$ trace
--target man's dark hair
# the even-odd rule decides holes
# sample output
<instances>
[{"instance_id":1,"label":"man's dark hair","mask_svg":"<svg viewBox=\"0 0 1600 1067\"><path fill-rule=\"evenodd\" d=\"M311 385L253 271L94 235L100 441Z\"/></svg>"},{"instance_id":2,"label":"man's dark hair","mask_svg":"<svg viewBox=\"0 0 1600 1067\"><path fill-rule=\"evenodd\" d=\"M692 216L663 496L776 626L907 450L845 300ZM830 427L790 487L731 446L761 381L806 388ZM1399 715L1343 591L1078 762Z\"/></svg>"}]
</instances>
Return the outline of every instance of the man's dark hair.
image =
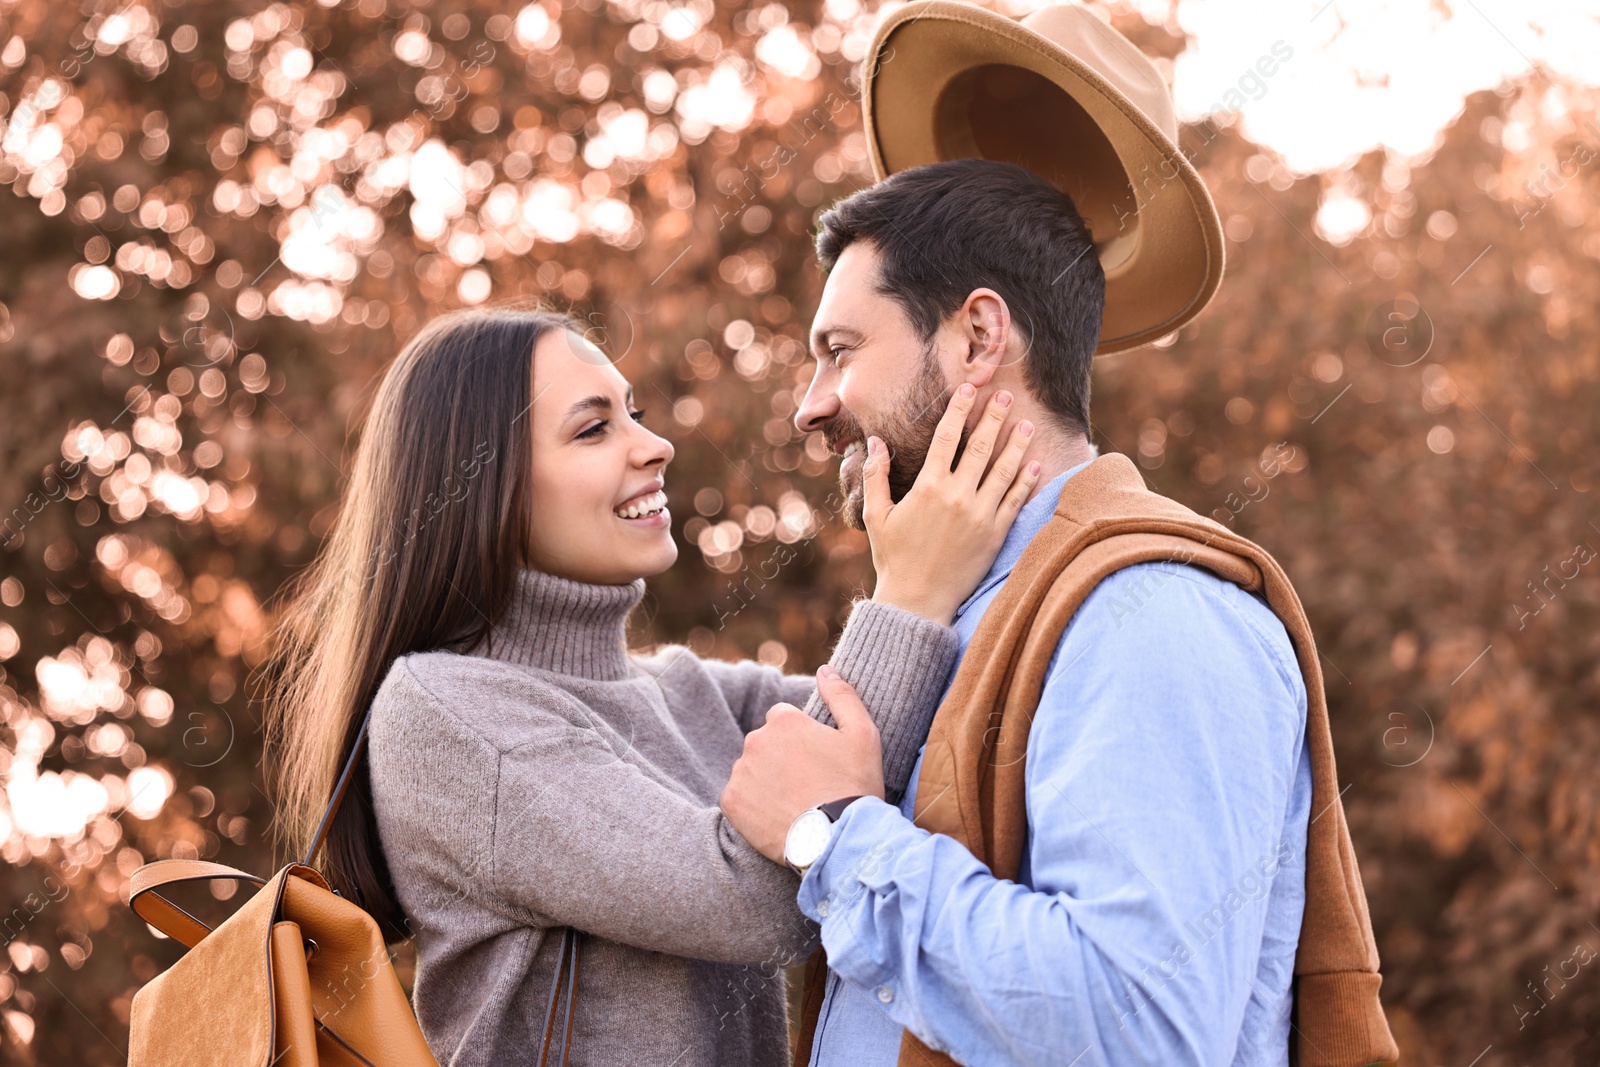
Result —
<instances>
[{"instance_id":1,"label":"man's dark hair","mask_svg":"<svg viewBox=\"0 0 1600 1067\"><path fill-rule=\"evenodd\" d=\"M976 288L990 288L1004 297L1028 350L1023 369L1026 384L1067 429L1088 433L1091 361L1101 333L1105 277L1087 229L1069 195L1018 165L979 159L964 159L910 168L839 202L821 217L815 246L823 269L830 272L845 248L856 240L870 243L880 255L879 291L897 301L926 342Z\"/></svg>"}]
</instances>

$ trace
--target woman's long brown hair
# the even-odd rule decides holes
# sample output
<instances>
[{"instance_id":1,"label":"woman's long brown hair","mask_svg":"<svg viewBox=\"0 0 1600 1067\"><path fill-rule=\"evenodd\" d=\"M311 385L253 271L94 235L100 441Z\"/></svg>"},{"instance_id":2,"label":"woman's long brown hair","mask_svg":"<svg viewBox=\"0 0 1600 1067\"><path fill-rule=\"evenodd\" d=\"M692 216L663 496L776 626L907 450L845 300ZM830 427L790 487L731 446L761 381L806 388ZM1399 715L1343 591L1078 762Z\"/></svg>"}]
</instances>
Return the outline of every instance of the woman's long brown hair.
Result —
<instances>
[{"instance_id":1,"label":"woman's long brown hair","mask_svg":"<svg viewBox=\"0 0 1600 1067\"><path fill-rule=\"evenodd\" d=\"M485 636L506 607L527 540L531 359L537 340L552 329L574 329L572 321L554 313L517 307L456 311L434 319L406 345L384 375L364 425L340 515L315 561L285 588L271 654L264 668L267 758L277 797L279 838L300 853L310 844L341 770L356 745L370 703L396 658L415 651L468 648ZM320 868L334 888L376 917L388 942L411 936L391 883L374 816L367 763L362 755L326 835Z\"/></svg>"}]
</instances>

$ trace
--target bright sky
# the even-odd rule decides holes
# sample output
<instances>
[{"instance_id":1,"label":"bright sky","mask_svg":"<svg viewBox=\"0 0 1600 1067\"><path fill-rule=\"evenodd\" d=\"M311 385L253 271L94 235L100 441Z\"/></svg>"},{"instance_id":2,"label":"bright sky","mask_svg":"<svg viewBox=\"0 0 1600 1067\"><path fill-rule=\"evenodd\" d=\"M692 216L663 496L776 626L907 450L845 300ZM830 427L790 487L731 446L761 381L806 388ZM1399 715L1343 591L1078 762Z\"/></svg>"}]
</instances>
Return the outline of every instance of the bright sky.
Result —
<instances>
[{"instance_id":1,"label":"bright sky","mask_svg":"<svg viewBox=\"0 0 1600 1067\"><path fill-rule=\"evenodd\" d=\"M1178 0L1176 18L1192 43L1173 65L1174 98L1181 121L1192 122L1238 102L1243 135L1278 152L1290 169L1303 174L1338 169L1380 146L1401 159L1425 153L1460 111L1468 95L1526 75L1533 64L1587 86L1600 85L1600 0ZM1167 18L1168 0L1128 0L1151 21ZM1255 66L1266 55L1271 76L1261 77ZM1281 63L1273 55L1274 46L1291 57Z\"/></svg>"}]
</instances>

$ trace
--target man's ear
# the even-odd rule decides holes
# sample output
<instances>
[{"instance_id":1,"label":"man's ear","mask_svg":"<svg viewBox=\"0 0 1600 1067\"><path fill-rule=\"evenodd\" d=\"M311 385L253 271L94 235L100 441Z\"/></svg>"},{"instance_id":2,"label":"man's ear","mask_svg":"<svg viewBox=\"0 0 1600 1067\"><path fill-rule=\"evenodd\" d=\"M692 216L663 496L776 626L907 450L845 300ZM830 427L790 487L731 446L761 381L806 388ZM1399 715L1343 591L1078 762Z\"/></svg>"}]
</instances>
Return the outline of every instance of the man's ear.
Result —
<instances>
[{"instance_id":1,"label":"man's ear","mask_svg":"<svg viewBox=\"0 0 1600 1067\"><path fill-rule=\"evenodd\" d=\"M963 357L960 373L962 380L983 389L1006 360L1013 326L1011 314L1005 300L992 289L980 288L970 294L959 313L967 350Z\"/></svg>"}]
</instances>

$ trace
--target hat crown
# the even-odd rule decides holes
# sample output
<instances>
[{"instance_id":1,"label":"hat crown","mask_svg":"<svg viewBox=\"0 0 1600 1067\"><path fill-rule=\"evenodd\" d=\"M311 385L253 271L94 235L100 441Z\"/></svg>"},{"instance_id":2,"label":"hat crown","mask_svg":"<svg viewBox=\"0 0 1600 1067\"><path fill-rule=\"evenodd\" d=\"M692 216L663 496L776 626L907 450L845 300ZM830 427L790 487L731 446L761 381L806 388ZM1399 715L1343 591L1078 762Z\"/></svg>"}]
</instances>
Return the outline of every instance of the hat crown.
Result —
<instances>
[{"instance_id":1,"label":"hat crown","mask_svg":"<svg viewBox=\"0 0 1600 1067\"><path fill-rule=\"evenodd\" d=\"M1040 8L1019 21L1022 26L1050 41L1089 68L1127 98L1175 145L1178 138L1178 125L1170 92L1158 68L1132 42L1085 7L1075 4L1058 4Z\"/></svg>"},{"instance_id":2,"label":"hat crown","mask_svg":"<svg viewBox=\"0 0 1600 1067\"><path fill-rule=\"evenodd\" d=\"M1127 39L1079 3L1054 3L1018 20L964 0L909 0L880 21L864 61L863 101L869 154L878 177L945 160L979 158L1023 166L1069 195L1090 236L1106 282L1099 353L1122 351L1164 336L1192 319L1214 295L1223 273L1224 251L1220 217L1197 169L1178 144L1179 129L1170 92L1161 71Z\"/></svg>"}]
</instances>

